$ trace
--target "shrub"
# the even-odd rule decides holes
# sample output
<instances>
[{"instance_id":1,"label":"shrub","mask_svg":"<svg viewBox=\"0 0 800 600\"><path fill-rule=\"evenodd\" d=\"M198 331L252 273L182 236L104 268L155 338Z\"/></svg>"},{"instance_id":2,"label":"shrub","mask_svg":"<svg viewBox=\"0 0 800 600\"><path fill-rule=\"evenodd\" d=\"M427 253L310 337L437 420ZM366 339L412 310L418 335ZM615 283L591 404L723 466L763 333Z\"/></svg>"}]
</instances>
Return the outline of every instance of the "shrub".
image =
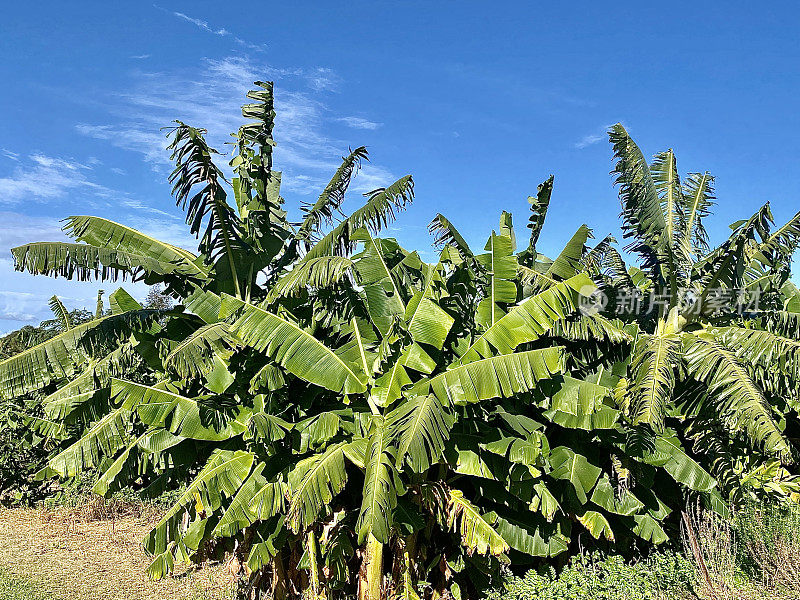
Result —
<instances>
[{"instance_id":1,"label":"shrub","mask_svg":"<svg viewBox=\"0 0 800 600\"><path fill-rule=\"evenodd\" d=\"M792 597L800 596L800 508L797 504L785 502L760 504L749 503L734 516L734 528L737 538L737 562L741 570L755 579L760 579L766 588L786 593Z\"/></svg>"},{"instance_id":2,"label":"shrub","mask_svg":"<svg viewBox=\"0 0 800 600\"><path fill-rule=\"evenodd\" d=\"M690 596L695 575L692 565L683 555L673 552L659 552L639 562L626 563L621 556L585 555L576 556L558 575L553 568L529 571L522 577L512 576L506 579L503 588L491 590L486 600L619 600L623 598L631 600L652 600Z\"/></svg>"}]
</instances>

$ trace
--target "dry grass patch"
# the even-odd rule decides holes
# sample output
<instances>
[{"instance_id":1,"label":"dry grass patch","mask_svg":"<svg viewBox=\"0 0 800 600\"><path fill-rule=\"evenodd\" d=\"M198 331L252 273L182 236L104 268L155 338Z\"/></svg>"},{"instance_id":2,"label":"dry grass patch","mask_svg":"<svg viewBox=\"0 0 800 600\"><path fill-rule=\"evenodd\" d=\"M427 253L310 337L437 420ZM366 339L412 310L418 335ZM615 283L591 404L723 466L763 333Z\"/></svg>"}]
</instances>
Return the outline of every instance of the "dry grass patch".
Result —
<instances>
[{"instance_id":1,"label":"dry grass patch","mask_svg":"<svg viewBox=\"0 0 800 600\"><path fill-rule=\"evenodd\" d=\"M90 503L84 506L52 510L0 509L0 568L19 577L33 578L52 588L53 595L78 600L221 600L230 598L234 583L228 571L221 565L205 565L201 568L179 569L174 576L160 581L149 581L145 572L150 560L139 543L158 516L152 508L118 504Z\"/></svg>"}]
</instances>

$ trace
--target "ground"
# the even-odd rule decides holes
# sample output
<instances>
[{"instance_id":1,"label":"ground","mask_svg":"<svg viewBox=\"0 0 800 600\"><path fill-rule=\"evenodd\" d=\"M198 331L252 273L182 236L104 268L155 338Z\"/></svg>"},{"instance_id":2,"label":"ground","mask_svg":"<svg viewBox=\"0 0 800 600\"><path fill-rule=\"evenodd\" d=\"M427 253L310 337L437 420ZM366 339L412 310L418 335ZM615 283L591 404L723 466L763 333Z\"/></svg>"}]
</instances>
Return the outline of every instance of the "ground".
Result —
<instances>
[{"instance_id":1,"label":"ground","mask_svg":"<svg viewBox=\"0 0 800 600\"><path fill-rule=\"evenodd\" d=\"M149 560L139 543L152 524L155 515L106 514L99 518L87 514L83 511L67 510L51 511L27 509L0 509L0 600L221 600L231 595L232 579L224 564L179 570L176 576L160 581L149 581L145 573Z\"/></svg>"}]
</instances>

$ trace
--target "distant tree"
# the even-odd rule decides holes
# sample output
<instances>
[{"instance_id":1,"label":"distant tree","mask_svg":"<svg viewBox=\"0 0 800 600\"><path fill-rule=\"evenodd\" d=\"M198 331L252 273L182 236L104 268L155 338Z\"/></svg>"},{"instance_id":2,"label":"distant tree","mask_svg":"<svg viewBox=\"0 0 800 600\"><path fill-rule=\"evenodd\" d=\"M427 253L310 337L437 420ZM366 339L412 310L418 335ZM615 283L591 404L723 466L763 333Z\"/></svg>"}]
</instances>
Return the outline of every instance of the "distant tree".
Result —
<instances>
[{"instance_id":1,"label":"distant tree","mask_svg":"<svg viewBox=\"0 0 800 600\"><path fill-rule=\"evenodd\" d=\"M169 295L165 294L160 284L157 284L151 287L145 299L144 307L148 309L167 310L172 309L173 302Z\"/></svg>"},{"instance_id":2,"label":"distant tree","mask_svg":"<svg viewBox=\"0 0 800 600\"><path fill-rule=\"evenodd\" d=\"M46 464L56 444L46 442L30 425L28 416L41 417L41 393L31 393L14 399L0 398L0 505L28 504L43 498L50 486L49 482L37 482L30 476ZM68 310L56 295L48 301L54 317L37 325L27 325L0 338L0 361L10 358L51 339L75 327L93 320L94 316L89 310L83 309Z\"/></svg>"}]
</instances>

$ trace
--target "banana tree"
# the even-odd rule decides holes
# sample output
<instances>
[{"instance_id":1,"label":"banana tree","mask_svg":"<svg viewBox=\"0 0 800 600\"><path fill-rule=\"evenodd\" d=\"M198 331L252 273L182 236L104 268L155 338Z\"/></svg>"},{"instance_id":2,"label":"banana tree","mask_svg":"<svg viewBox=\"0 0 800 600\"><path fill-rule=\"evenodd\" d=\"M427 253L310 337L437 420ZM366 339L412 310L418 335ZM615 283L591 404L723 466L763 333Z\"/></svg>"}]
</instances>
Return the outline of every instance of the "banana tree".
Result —
<instances>
[{"instance_id":1,"label":"banana tree","mask_svg":"<svg viewBox=\"0 0 800 600\"><path fill-rule=\"evenodd\" d=\"M364 147L351 151L315 204L302 207L303 221L295 226L287 222L280 195L280 173L272 171L272 83L258 83L260 89L247 94L255 103L243 106L243 115L250 121L238 130L231 185L213 161L216 152L204 141L204 131L178 122L170 133L175 169L170 178L178 204L186 208L190 230L201 238L197 255L116 223L95 217L69 217L64 229L76 242L39 242L13 249L17 270L80 279L114 280L129 278L166 286L167 293L180 303L173 311L146 311L122 289L110 295L112 314L78 326L42 344L0 363L0 389L8 397L44 390L45 419L37 419L37 426L50 437L79 430L81 438L55 456L40 476L56 475L67 477L111 461L94 490L106 495L126 484L146 485L153 494L199 468L226 438L244 432L242 424L259 400L246 381L242 389L235 385L228 361L236 344L219 318L219 296L230 292L238 301L263 302L275 281L285 273L284 283L305 271L332 289L345 270L320 271L312 257L345 261L354 244L350 233L365 227L375 233L413 198L413 182L409 176L368 194L366 204L338 223L334 222L351 179L367 156ZM134 402L123 401L120 390L126 385L141 385L178 396L178 391L192 396L192 402L181 404L179 423L167 425L141 417ZM262 367L256 380L268 384L275 373ZM233 189L236 210L226 202L227 189ZM145 368L147 375L130 382L131 374ZM341 303L330 297L324 301L334 311ZM194 361L201 354L209 360Z\"/></svg>"},{"instance_id":2,"label":"banana tree","mask_svg":"<svg viewBox=\"0 0 800 600\"><path fill-rule=\"evenodd\" d=\"M742 453L790 464L795 458L798 371L797 312L793 312L789 278L792 255L800 242L800 213L775 230L769 204L765 204L750 218L733 224L731 236L716 248L710 248L704 222L714 201L713 177L707 173L693 173L680 181L673 150L659 153L651 164L620 124L608 131L617 161L615 172L620 191L624 237L630 241L626 249L639 257L639 266L627 268L618 253L609 245L594 255L589 270L603 286L606 297L592 309L624 321L633 339L631 357L616 391L625 411L636 424L656 432L675 427L686 440L694 440L696 456L711 468L731 495L736 497L737 479L733 465Z\"/></svg>"},{"instance_id":3,"label":"banana tree","mask_svg":"<svg viewBox=\"0 0 800 600\"><path fill-rule=\"evenodd\" d=\"M238 531L228 528L235 514L240 527L256 526L260 542L244 546L251 570L271 562L275 594L286 593L285 582L319 593L352 589L351 572L358 571L361 597L380 598L387 563L394 590L413 598L415 578L429 579L435 596L451 585L467 586L476 573L487 576L510 551L530 557L555 555L569 548L573 518L597 538L615 539L613 527L656 543L668 537L659 523L671 509L651 491L656 480L671 479L702 492L711 492L716 482L667 435L652 437L649 451L638 449L612 397L607 377L571 360L554 338L577 344L582 330L619 338L626 335L608 320L593 316L591 325L579 326L578 293L594 287L577 262L550 273L540 292L518 303L525 286L515 283L517 258L512 253L510 214L502 215L507 234L492 234L485 254L474 256L463 241L444 247L439 263L429 266L391 240L375 238L368 230L354 230L349 239L364 246L355 256L313 255L280 279L260 306L229 295L206 299L219 316L202 331L206 342L175 350L174 365L212 367L214 342L226 347L235 378L259 393L251 408L230 414L225 456L215 454L185 496L148 538L148 550L158 555L152 570L158 574L169 569L176 555L193 555L204 540ZM150 404L174 407L148 423L178 431L171 411L194 400L153 389L136 391L122 381L118 401L135 404L140 415L150 413ZM341 273L334 285L350 290L340 294L318 279L317 270ZM604 447L605 456L586 458L592 445ZM512 281L514 292L500 294L501 281ZM357 547L362 556L361 568L353 568ZM461 237L448 221L448 235L455 240ZM423 568L435 557L434 565L437 576ZM551 449L550 437L565 444ZM198 493L209 502L193 503ZM341 302L332 310L330 297ZM226 479L235 465L236 478Z\"/></svg>"}]
</instances>

